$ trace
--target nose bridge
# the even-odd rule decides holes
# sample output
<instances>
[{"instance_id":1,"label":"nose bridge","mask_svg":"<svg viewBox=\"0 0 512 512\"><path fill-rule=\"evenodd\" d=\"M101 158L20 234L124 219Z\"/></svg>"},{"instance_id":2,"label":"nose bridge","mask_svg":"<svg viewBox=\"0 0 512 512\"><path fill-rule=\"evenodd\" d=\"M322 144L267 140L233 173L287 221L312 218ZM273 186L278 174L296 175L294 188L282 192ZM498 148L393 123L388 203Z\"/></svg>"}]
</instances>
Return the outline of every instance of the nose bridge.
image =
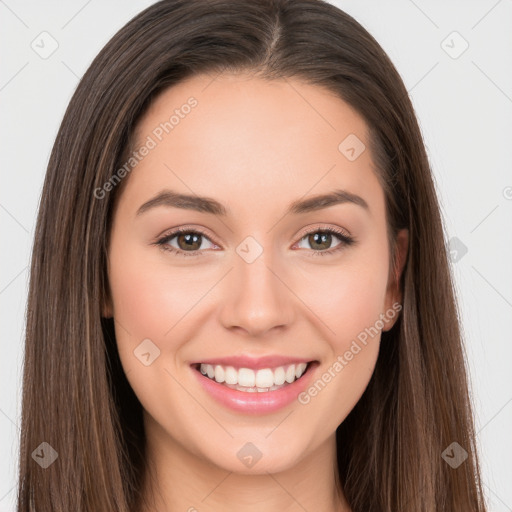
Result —
<instances>
[{"instance_id":1,"label":"nose bridge","mask_svg":"<svg viewBox=\"0 0 512 512\"><path fill-rule=\"evenodd\" d=\"M222 317L223 324L228 328L237 327L242 328L252 335L260 335L277 326L285 326L291 322L292 316L292 294L285 285L286 277L278 270L279 266L269 241L271 236L257 239L249 235L237 246L234 258L234 268L228 284L232 293L228 293L223 306Z\"/></svg>"}]
</instances>

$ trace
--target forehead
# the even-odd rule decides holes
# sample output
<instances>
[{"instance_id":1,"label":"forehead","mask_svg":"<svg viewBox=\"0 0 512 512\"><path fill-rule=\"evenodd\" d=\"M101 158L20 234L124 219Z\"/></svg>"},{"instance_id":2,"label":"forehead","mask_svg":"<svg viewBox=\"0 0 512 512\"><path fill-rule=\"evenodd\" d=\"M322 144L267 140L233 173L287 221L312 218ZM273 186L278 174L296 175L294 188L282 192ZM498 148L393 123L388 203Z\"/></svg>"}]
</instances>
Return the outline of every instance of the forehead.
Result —
<instances>
[{"instance_id":1,"label":"forehead","mask_svg":"<svg viewBox=\"0 0 512 512\"><path fill-rule=\"evenodd\" d=\"M139 202L167 187L184 193L211 196L240 210L257 211L258 207L289 203L301 197L341 188L363 195L371 202L374 195L382 195L374 170L367 139L367 126L355 110L328 90L293 79L267 80L246 75L198 75L167 89L154 100L135 130L133 150L146 146L151 148L138 162L130 174L125 192L129 198Z\"/></svg>"}]
</instances>

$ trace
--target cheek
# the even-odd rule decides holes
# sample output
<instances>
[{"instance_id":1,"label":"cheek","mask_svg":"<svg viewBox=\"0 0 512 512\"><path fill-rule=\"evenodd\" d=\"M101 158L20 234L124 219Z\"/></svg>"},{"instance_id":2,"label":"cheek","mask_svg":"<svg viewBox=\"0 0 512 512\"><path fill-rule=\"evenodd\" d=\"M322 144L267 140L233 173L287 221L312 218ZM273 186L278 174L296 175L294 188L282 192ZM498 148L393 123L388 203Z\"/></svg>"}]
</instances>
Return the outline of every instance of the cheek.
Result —
<instances>
[{"instance_id":1,"label":"cheek","mask_svg":"<svg viewBox=\"0 0 512 512\"><path fill-rule=\"evenodd\" d=\"M133 336L135 341L141 337L145 338L160 337L164 328L160 309L161 303L160 283L154 274L143 265L138 265L133 259L120 261L111 274L110 279L114 309L114 314L117 321Z\"/></svg>"},{"instance_id":2,"label":"cheek","mask_svg":"<svg viewBox=\"0 0 512 512\"><path fill-rule=\"evenodd\" d=\"M330 428L334 428L342 422L358 401L366 388L373 372L378 355L382 325L379 321L384 310L387 275L387 259L384 252L377 251L378 257L366 257L360 252L351 257L347 257L335 270L331 268L311 274L310 278L303 280L302 296L315 315L316 319L315 324L321 328L326 350L316 380L303 396L301 403L308 404L316 410L327 410L336 411L329 420Z\"/></svg>"},{"instance_id":3,"label":"cheek","mask_svg":"<svg viewBox=\"0 0 512 512\"><path fill-rule=\"evenodd\" d=\"M179 340L175 334L181 325L173 330L197 299L192 280L185 287L180 281L162 262L162 258L148 258L148 253L134 247L121 254L114 246L111 252L109 278L113 304L118 350L125 370L128 371L133 367L139 368L140 363L134 356L134 351L145 340L149 339L158 349L162 356L152 364L153 368L168 364L179 347Z\"/></svg>"},{"instance_id":4,"label":"cheek","mask_svg":"<svg viewBox=\"0 0 512 512\"><path fill-rule=\"evenodd\" d=\"M183 283L183 273L174 272L165 261L165 253L156 247L149 249L132 244L126 243L129 248L121 253L113 244L110 260L111 264L109 279L116 318L127 323L126 327L128 331L147 337L154 336L161 339L183 313L183 307L196 295L193 284L194 280L189 278Z\"/></svg>"},{"instance_id":5,"label":"cheek","mask_svg":"<svg viewBox=\"0 0 512 512\"><path fill-rule=\"evenodd\" d=\"M362 330L375 324L382 310L385 296L386 280L380 272L378 266L367 266L359 269L355 269L347 275L343 275L337 283L339 292L331 307L330 313L335 322L335 330L340 341L347 342L347 336L351 339L357 336Z\"/></svg>"},{"instance_id":6,"label":"cheek","mask_svg":"<svg viewBox=\"0 0 512 512\"><path fill-rule=\"evenodd\" d=\"M193 303L198 300L194 296L194 286L180 284L180 279L161 261L156 261L141 249L134 247L122 254L113 247L110 260L112 264L109 273L109 278L114 308L115 328L118 352L123 368L133 390L146 410L150 410L157 415L163 409L170 410L188 403L187 398L182 389L170 375L176 376L180 381L183 376L176 374L176 359L180 346L187 337L183 335L183 322L179 323ZM149 353L148 359L144 360L145 353Z\"/></svg>"},{"instance_id":7,"label":"cheek","mask_svg":"<svg viewBox=\"0 0 512 512\"><path fill-rule=\"evenodd\" d=\"M387 258L364 258L354 252L354 257L348 258L335 267L314 270L306 274L302 273L300 280L297 280L295 290L301 290L298 294L310 308L317 317L316 325L320 321L324 326L323 331L335 349L342 350L348 342L366 328L374 325L384 311L387 282Z\"/></svg>"}]
</instances>

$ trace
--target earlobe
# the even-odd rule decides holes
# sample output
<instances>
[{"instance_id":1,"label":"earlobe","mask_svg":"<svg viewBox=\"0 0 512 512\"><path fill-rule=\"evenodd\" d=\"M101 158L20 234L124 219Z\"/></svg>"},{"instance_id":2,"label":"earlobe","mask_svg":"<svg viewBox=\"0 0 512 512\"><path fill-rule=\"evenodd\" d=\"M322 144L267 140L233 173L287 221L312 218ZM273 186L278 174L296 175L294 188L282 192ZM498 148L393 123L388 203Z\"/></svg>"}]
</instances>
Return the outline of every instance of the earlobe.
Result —
<instances>
[{"instance_id":1,"label":"earlobe","mask_svg":"<svg viewBox=\"0 0 512 512\"><path fill-rule=\"evenodd\" d=\"M110 262L109 253L108 251L106 256L107 264L107 275L105 289L101 303L102 305L102 317L107 319L113 317L113 308L110 289Z\"/></svg>"},{"instance_id":2,"label":"earlobe","mask_svg":"<svg viewBox=\"0 0 512 512\"><path fill-rule=\"evenodd\" d=\"M395 249L396 253L395 267L392 276L390 276L386 297L386 312L391 310L393 311L392 318L385 322L385 326L383 331L387 331L391 329L398 318L397 309L397 305L400 304L400 311L403 306L403 299L402 292L400 288L400 282L407 258L408 254L409 234L408 230L404 228L397 233ZM386 317L388 316L385 312Z\"/></svg>"},{"instance_id":3,"label":"earlobe","mask_svg":"<svg viewBox=\"0 0 512 512\"><path fill-rule=\"evenodd\" d=\"M113 317L113 315L110 309L105 309L105 307L102 313L102 317L106 319L109 319Z\"/></svg>"},{"instance_id":4,"label":"earlobe","mask_svg":"<svg viewBox=\"0 0 512 512\"><path fill-rule=\"evenodd\" d=\"M395 284L399 294L398 300L402 303L402 294L400 288L400 281L407 259L408 254L409 238L409 234L408 230L404 228L398 232L397 236L396 245L397 256L395 272Z\"/></svg>"},{"instance_id":5,"label":"earlobe","mask_svg":"<svg viewBox=\"0 0 512 512\"><path fill-rule=\"evenodd\" d=\"M110 308L103 308L102 315L103 318L108 319L113 317L113 316L112 312Z\"/></svg>"},{"instance_id":6,"label":"earlobe","mask_svg":"<svg viewBox=\"0 0 512 512\"><path fill-rule=\"evenodd\" d=\"M108 296L103 299L102 304L102 317L107 319L113 317L113 309L111 300L110 296Z\"/></svg>"}]
</instances>

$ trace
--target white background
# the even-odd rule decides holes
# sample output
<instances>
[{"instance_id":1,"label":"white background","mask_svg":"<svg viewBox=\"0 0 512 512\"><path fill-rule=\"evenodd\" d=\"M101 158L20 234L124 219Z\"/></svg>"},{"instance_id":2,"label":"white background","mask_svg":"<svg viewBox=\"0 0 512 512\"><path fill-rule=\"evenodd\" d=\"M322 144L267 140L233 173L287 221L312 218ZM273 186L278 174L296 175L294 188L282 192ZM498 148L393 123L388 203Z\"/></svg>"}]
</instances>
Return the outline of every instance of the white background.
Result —
<instances>
[{"instance_id":1,"label":"white background","mask_svg":"<svg viewBox=\"0 0 512 512\"><path fill-rule=\"evenodd\" d=\"M384 47L402 75L418 115L434 173L448 238L456 237L468 250L452 265L457 287L471 375L478 439L490 512L512 511L512 387L511 383L512 273L512 131L511 0L385 0L351 0L332 2L356 18ZM1 67L0 72L0 168L1 172L0 213L2 252L0 283L1 344L0 375L0 512L14 511L16 488L24 327L30 253L39 198L50 150L66 107L79 80L99 50L130 18L154 2L147 0L74 0L70 1L0 0ZM45 30L58 42L58 49L45 60L30 47ZM466 43L470 46L455 59Z\"/></svg>"}]
</instances>

